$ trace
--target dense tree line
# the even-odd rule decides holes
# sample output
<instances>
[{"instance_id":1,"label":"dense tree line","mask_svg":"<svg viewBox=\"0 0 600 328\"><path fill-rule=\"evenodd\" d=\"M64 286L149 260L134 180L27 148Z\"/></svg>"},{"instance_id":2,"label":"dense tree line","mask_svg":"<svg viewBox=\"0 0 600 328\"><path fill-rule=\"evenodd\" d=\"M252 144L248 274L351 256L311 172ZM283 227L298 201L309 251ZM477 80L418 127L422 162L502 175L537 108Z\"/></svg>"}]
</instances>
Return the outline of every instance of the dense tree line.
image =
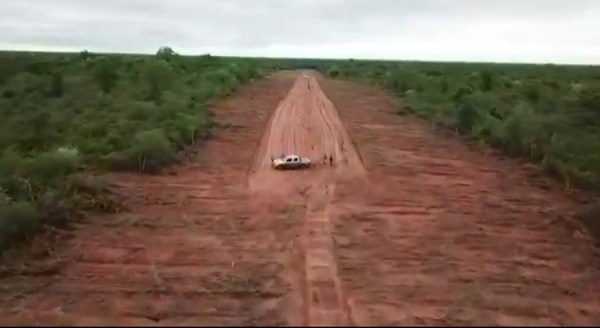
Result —
<instances>
[{"instance_id":1,"label":"dense tree line","mask_svg":"<svg viewBox=\"0 0 600 328\"><path fill-rule=\"evenodd\" d=\"M14 242L25 239L48 223L55 225L68 224L81 209L113 209L118 205L107 193L106 184L103 179L83 174L86 168L97 171L120 170L133 170L152 173L178 160L178 154L188 146L210 136L215 125L207 109L211 101L233 91L243 83L261 75L260 65L245 59L225 59L207 55L192 57L180 56L168 47L163 47L153 56L146 56L94 54L86 51L76 54L2 52L0 58L0 249L5 249Z\"/></svg>"}]
</instances>

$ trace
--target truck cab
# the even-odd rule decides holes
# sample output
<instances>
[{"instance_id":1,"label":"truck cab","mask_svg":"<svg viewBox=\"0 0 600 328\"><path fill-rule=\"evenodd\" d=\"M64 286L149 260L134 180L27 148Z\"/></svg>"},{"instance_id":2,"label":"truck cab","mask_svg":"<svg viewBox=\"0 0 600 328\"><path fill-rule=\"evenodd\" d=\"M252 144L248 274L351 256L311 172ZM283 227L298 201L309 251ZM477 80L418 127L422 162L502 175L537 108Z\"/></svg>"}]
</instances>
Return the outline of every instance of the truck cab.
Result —
<instances>
[{"instance_id":1,"label":"truck cab","mask_svg":"<svg viewBox=\"0 0 600 328\"><path fill-rule=\"evenodd\" d=\"M297 155L283 155L279 158L272 158L272 164L273 168L278 169L297 169L308 168L310 165L310 160L306 158L303 158Z\"/></svg>"}]
</instances>

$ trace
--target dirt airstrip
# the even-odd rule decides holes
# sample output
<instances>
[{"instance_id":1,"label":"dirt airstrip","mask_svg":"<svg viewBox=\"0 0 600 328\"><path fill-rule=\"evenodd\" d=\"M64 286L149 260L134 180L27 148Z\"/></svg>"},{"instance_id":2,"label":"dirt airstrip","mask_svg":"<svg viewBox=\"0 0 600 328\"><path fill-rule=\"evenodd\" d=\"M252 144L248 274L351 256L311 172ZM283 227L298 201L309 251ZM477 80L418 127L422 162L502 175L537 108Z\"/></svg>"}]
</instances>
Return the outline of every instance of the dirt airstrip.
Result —
<instances>
[{"instance_id":1,"label":"dirt airstrip","mask_svg":"<svg viewBox=\"0 0 600 328\"><path fill-rule=\"evenodd\" d=\"M440 132L413 118L395 115L393 99L381 90L348 82L324 79L313 72L281 72L241 88L239 92L215 105L215 115L229 125L200 147L198 154L187 164L161 176L117 175L114 188L126 198L127 212L97 218L79 227L67 246L55 256L62 259L60 268L51 274L0 278L0 324L89 325L440 325L477 324L500 325L600 325L600 260L585 232L573 221L579 196L544 178L532 177L520 164L471 147L455 136ZM309 158L317 165L306 171L272 171L270 157L292 152ZM334 161L330 167L322 158L331 154Z\"/></svg>"}]
</instances>

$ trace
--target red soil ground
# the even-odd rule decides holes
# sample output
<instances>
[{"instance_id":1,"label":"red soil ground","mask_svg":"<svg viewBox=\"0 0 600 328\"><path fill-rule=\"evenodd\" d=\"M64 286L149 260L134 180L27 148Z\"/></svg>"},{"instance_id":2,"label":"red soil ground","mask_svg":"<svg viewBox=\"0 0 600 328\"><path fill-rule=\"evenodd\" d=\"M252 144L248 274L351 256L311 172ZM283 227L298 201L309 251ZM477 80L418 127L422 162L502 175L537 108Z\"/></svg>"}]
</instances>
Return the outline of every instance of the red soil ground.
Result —
<instances>
[{"instance_id":1,"label":"red soil ground","mask_svg":"<svg viewBox=\"0 0 600 328\"><path fill-rule=\"evenodd\" d=\"M533 178L520 164L468 146L459 138L435 130L417 119L395 115L392 98L381 90L348 82L324 79L310 72L283 72L247 86L214 107L218 118L231 124L202 146L191 162L162 176L119 175L115 186L126 199L128 212L96 218L79 228L60 256L65 260L57 272L43 276L10 277L0 280L0 324L84 325L88 324L185 325L377 325L426 324L430 325L487 324L491 325L542 324L555 325L600 324L600 260L585 232L572 219L578 206L577 197L544 178ZM317 166L306 171L276 171L269 168L271 156L290 151L310 158ZM335 165L324 165L321 158L332 153Z\"/></svg>"}]
</instances>

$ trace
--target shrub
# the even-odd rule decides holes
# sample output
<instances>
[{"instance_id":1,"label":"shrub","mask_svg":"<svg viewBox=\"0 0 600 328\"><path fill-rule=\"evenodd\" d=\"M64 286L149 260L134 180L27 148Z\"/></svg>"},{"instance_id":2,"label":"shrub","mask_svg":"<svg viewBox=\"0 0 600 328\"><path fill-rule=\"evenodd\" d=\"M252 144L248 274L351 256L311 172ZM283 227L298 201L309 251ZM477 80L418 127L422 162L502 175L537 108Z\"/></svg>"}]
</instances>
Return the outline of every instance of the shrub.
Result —
<instances>
[{"instance_id":1,"label":"shrub","mask_svg":"<svg viewBox=\"0 0 600 328\"><path fill-rule=\"evenodd\" d=\"M135 167L140 173L145 172L151 173L155 172L171 163L175 161L175 155L173 149L167 136L163 129L154 129L137 133L134 137L131 147L121 152L114 153L109 156L108 160L111 166L116 169L131 169Z\"/></svg>"},{"instance_id":2,"label":"shrub","mask_svg":"<svg viewBox=\"0 0 600 328\"><path fill-rule=\"evenodd\" d=\"M39 227L39 216L34 208L30 203L23 201L19 201L6 204L0 205L0 251L6 250L13 243L22 241L33 234Z\"/></svg>"},{"instance_id":3,"label":"shrub","mask_svg":"<svg viewBox=\"0 0 600 328\"><path fill-rule=\"evenodd\" d=\"M327 75L330 77L335 78L339 76L340 74L339 70L336 68L334 67L327 71Z\"/></svg>"},{"instance_id":4,"label":"shrub","mask_svg":"<svg viewBox=\"0 0 600 328\"><path fill-rule=\"evenodd\" d=\"M26 175L36 182L40 185L45 187L50 186L56 186L62 183L67 176L79 170L81 163L81 159L76 149L60 148L56 150L44 153L43 153L29 160L26 169Z\"/></svg>"}]
</instances>

